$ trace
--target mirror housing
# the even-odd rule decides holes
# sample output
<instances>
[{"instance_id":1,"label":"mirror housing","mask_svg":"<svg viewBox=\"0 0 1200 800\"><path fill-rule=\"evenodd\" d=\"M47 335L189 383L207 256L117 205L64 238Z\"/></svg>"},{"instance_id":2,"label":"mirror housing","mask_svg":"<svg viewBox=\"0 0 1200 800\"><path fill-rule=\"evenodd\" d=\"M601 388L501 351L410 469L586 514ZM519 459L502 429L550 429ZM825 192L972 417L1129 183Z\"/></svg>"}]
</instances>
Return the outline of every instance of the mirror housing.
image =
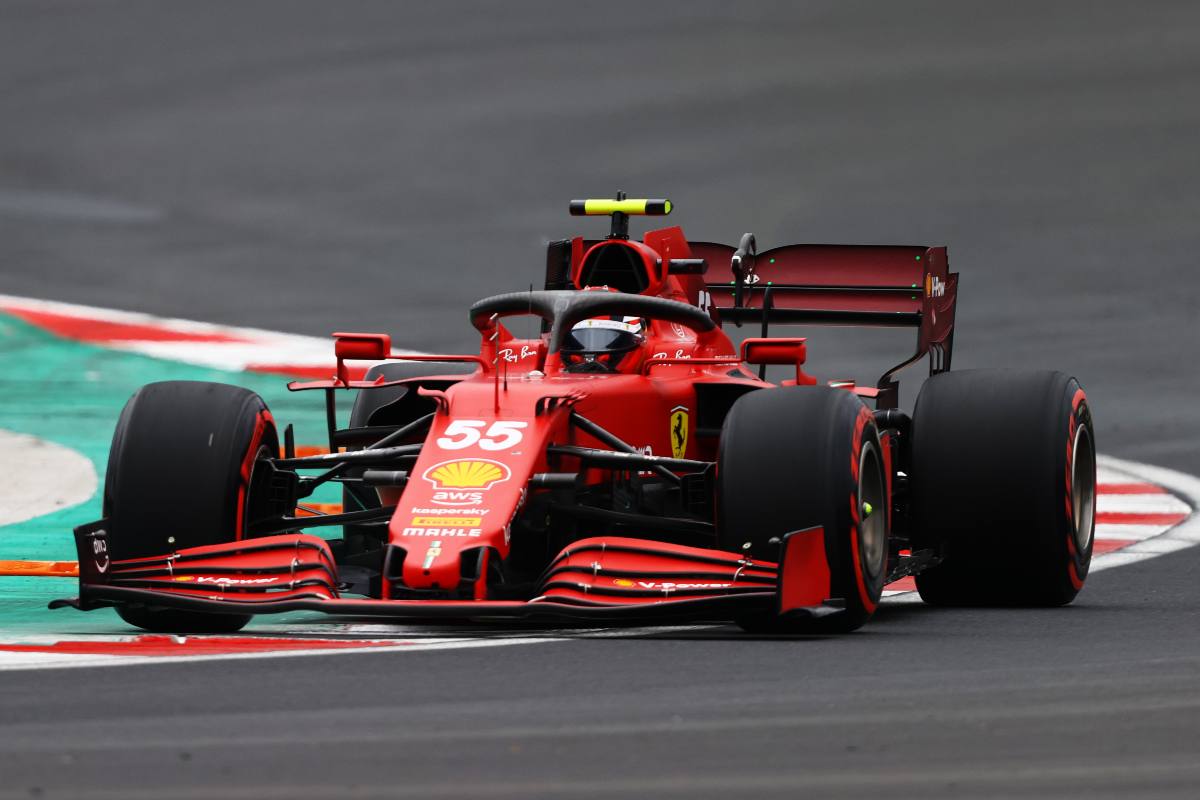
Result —
<instances>
[{"instance_id":1,"label":"mirror housing","mask_svg":"<svg viewBox=\"0 0 1200 800\"><path fill-rule=\"evenodd\" d=\"M391 347L390 335L383 333L357 333L335 332L335 355L338 359L367 360L384 360L390 355Z\"/></svg>"},{"instance_id":2,"label":"mirror housing","mask_svg":"<svg viewBox=\"0 0 1200 800\"><path fill-rule=\"evenodd\" d=\"M336 379L344 386L348 387L349 377L344 364L345 359L380 361L389 357L391 350L390 335L383 333L358 333L336 332L333 335L335 339Z\"/></svg>"},{"instance_id":3,"label":"mirror housing","mask_svg":"<svg viewBox=\"0 0 1200 800\"><path fill-rule=\"evenodd\" d=\"M756 365L794 365L796 372L795 385L815 385L815 379L804 373L802 369L807 357L806 338L747 338L742 342L741 357L745 363Z\"/></svg>"}]
</instances>

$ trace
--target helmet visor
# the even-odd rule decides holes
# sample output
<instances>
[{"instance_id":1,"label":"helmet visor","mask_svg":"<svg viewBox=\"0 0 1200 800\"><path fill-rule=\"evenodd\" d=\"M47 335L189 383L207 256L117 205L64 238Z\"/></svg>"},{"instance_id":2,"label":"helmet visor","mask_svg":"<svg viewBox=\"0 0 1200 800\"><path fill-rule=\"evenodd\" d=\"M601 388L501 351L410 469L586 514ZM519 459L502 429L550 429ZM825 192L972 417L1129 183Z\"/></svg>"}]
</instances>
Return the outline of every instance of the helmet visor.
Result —
<instances>
[{"instance_id":1,"label":"helmet visor","mask_svg":"<svg viewBox=\"0 0 1200 800\"><path fill-rule=\"evenodd\" d=\"M633 349L639 345L639 337L627 331L608 328L589 327L573 329L564 342L563 350L567 352L582 353L624 352Z\"/></svg>"}]
</instances>

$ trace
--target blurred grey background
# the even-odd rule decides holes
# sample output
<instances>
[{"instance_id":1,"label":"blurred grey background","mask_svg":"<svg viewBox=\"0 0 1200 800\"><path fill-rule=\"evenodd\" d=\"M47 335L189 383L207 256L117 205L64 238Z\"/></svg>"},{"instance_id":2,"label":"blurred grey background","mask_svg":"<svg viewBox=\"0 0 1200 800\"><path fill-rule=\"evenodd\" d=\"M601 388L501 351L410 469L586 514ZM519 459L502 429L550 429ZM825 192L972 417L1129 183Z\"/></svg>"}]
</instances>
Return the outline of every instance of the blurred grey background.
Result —
<instances>
[{"instance_id":1,"label":"blurred grey background","mask_svg":"<svg viewBox=\"0 0 1200 800\"><path fill-rule=\"evenodd\" d=\"M677 222L694 238L732 241L749 229L764 247L792 241L945 244L962 276L955 366L1044 366L1074 371L1090 392L1103 451L1200 471L1195 415L1200 187L1200 4L1189 2L630 3L388 2L74 2L10 0L0 5L0 292L324 335L345 327L391 331L400 346L460 350L475 346L464 308L472 299L540 281L546 239L603 231L603 221L569 219L567 199L622 190L675 200ZM810 331L810 370L822 378L873 379L912 346L908 332ZM901 402L912 405L921 368L904 385Z\"/></svg>"}]
</instances>

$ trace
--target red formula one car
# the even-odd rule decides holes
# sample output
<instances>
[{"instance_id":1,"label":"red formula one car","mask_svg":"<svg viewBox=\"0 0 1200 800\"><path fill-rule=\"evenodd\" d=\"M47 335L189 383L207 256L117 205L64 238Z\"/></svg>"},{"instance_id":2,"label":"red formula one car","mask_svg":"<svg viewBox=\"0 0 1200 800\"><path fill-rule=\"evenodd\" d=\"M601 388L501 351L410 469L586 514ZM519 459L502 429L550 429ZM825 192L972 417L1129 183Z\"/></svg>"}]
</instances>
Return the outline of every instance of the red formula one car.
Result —
<instances>
[{"instance_id":1,"label":"red formula one car","mask_svg":"<svg viewBox=\"0 0 1200 800\"><path fill-rule=\"evenodd\" d=\"M190 382L155 383L138 390L122 411L110 454L101 520L75 529L80 565L80 597L54 603L87 610L111 605L130 624L152 631L236 631L256 613L306 611L428 619L731 620L754 632L830 632L854 630L872 616L886 584L914 574L923 600L936 604L1064 605L1081 589L1091 558L1095 491L1095 442L1087 400L1076 380L1060 372L950 371L957 282L943 247L789 245L758 253L750 233L735 247L687 240L678 226L647 232L640 243L628 237L629 216L669 214L667 200L632 200L573 201L572 214L611 216L611 232L604 240L569 239L549 244L545 289L492 296L471 306L469 320L483 338L479 355L393 356L387 334L335 333L336 376L288 387L325 393L330 453L297 456L289 425L281 448L274 420L258 395L234 386ZM917 330L916 353L870 387L819 384L805 372L805 339L768 337L769 325L907 326ZM911 416L898 409L897 371L928 355L931 369ZM343 487L343 510L322 515L303 505L317 488L332 481ZM346 389L358 390L347 428L338 428L336 400ZM735 345L720 324L761 326L761 334ZM357 359L382 362L354 381L344 362ZM538 318L526 339L511 334L518 314ZM301 530L341 525L343 538L324 539ZM765 380L767 365L784 365L788 377L777 384Z\"/></svg>"}]
</instances>

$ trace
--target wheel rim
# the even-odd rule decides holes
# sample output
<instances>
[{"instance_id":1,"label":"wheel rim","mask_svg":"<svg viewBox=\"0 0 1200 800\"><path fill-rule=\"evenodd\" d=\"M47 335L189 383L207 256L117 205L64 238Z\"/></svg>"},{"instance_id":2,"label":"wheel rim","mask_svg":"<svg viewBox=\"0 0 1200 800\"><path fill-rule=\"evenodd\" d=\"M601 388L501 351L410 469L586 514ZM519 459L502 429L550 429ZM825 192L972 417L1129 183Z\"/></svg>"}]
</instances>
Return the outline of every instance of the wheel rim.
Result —
<instances>
[{"instance_id":1,"label":"wheel rim","mask_svg":"<svg viewBox=\"0 0 1200 800\"><path fill-rule=\"evenodd\" d=\"M883 472L878 453L873 444L866 444L860 457L858 490L857 495L859 506L859 535L860 557L867 576L873 581L882 574L886 558L887 536L887 500Z\"/></svg>"},{"instance_id":2,"label":"wheel rim","mask_svg":"<svg viewBox=\"0 0 1200 800\"><path fill-rule=\"evenodd\" d=\"M241 524L243 538L253 538L250 528L250 522L258 521L260 508L253 501L261 499L252 495L251 488L255 486L254 477L264 459L276 455L267 444L260 444L251 467L250 473L243 490L245 494L243 503Z\"/></svg>"},{"instance_id":3,"label":"wheel rim","mask_svg":"<svg viewBox=\"0 0 1200 800\"><path fill-rule=\"evenodd\" d=\"M1077 551L1081 553L1086 550L1091 540L1094 528L1096 460L1094 450L1087 427L1080 424L1075 434L1072 450L1072 471L1071 478L1073 535Z\"/></svg>"}]
</instances>

